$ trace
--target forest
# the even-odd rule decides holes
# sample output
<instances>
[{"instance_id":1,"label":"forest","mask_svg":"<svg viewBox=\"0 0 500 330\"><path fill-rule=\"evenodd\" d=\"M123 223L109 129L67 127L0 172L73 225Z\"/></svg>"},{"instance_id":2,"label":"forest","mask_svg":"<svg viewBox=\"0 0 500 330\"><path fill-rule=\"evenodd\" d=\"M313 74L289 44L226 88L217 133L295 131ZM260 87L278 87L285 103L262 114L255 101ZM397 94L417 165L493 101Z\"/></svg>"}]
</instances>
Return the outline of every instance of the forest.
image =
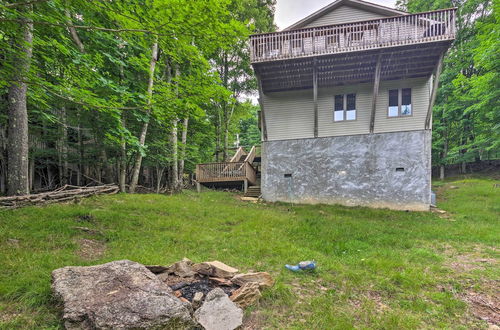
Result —
<instances>
[{"instance_id":1,"label":"forest","mask_svg":"<svg viewBox=\"0 0 500 330\"><path fill-rule=\"evenodd\" d=\"M158 192L176 192L189 182L197 163L226 160L236 143L243 146L260 145L257 114L259 107L252 101L257 89L249 59L248 38L250 34L277 30L274 21L276 0L149 0L145 1L61 0L0 1L0 194L19 195L54 189L68 184L77 185L116 183L122 192L135 192L139 186ZM459 8L458 36L445 58L438 96L433 112L433 165L440 167L444 179L446 165L460 164L463 172L469 171L467 164L500 157L500 47L499 2L490 0L398 0L397 7L410 13L453 7Z\"/></svg>"}]
</instances>

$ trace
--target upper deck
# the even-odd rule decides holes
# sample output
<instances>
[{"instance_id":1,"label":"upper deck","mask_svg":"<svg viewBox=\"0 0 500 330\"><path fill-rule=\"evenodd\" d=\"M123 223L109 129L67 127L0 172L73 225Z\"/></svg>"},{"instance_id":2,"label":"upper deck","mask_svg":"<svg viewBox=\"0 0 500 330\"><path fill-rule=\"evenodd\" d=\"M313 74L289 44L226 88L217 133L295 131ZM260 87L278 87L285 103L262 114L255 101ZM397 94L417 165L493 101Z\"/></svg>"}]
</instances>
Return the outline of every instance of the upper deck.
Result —
<instances>
[{"instance_id":1,"label":"upper deck","mask_svg":"<svg viewBox=\"0 0 500 330\"><path fill-rule=\"evenodd\" d=\"M250 40L251 46L251 60L253 64L294 59L363 51L436 42L450 41L455 38L456 30L456 8L398 16L344 24L332 25L263 34L252 35Z\"/></svg>"}]
</instances>

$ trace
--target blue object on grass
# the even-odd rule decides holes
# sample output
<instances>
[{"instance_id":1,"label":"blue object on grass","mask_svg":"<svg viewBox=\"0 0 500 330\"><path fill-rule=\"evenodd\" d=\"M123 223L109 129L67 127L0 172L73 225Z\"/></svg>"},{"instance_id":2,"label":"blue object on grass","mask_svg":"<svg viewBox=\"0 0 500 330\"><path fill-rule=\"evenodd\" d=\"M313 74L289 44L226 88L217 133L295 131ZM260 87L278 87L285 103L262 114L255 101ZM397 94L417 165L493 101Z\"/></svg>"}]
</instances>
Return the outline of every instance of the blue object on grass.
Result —
<instances>
[{"instance_id":1,"label":"blue object on grass","mask_svg":"<svg viewBox=\"0 0 500 330\"><path fill-rule=\"evenodd\" d=\"M316 268L316 262L314 261L303 261L296 265L292 265L286 264L285 267L290 270L296 272L302 270L312 270Z\"/></svg>"}]
</instances>

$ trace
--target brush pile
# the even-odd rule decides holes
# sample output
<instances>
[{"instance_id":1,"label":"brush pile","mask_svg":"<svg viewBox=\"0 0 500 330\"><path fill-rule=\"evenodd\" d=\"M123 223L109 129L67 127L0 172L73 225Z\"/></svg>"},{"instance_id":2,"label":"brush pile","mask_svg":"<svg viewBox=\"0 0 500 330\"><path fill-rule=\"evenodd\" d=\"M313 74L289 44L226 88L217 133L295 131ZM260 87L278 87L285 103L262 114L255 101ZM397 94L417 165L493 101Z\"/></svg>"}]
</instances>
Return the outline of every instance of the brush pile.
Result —
<instances>
[{"instance_id":1,"label":"brush pile","mask_svg":"<svg viewBox=\"0 0 500 330\"><path fill-rule=\"evenodd\" d=\"M84 187L67 185L52 191L28 195L16 196L0 197L0 208L16 208L35 205L43 205L47 204L72 201L75 200L96 195L109 194L113 194L119 192L119 186L112 184L107 185L93 186Z\"/></svg>"}]
</instances>

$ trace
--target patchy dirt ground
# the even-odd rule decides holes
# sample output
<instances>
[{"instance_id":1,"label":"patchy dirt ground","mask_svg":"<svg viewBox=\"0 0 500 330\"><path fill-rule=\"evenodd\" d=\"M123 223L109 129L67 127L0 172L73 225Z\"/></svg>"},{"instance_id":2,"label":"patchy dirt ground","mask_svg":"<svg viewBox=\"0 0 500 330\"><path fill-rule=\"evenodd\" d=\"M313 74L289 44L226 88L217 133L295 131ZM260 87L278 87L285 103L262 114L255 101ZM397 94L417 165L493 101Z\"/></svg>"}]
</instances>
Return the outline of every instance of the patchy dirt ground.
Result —
<instances>
[{"instance_id":1,"label":"patchy dirt ground","mask_svg":"<svg viewBox=\"0 0 500 330\"><path fill-rule=\"evenodd\" d=\"M500 281L486 281L482 280L480 286L480 290L476 289L474 284L466 289L461 293L457 295L468 304L471 311L474 316L486 322L491 326L500 327Z\"/></svg>"},{"instance_id":2,"label":"patchy dirt ground","mask_svg":"<svg viewBox=\"0 0 500 330\"><path fill-rule=\"evenodd\" d=\"M461 279L459 280L463 287L462 291L455 294L458 298L467 303L469 307L470 312L477 318L487 322L491 329L498 329L500 326L500 280L488 280L481 276L478 279L477 273L483 272L498 266L498 259L493 258L485 253L486 248L478 245L470 248L470 252L459 252L449 247L446 248L445 253L449 259L445 261L445 265L457 273ZM487 249L497 254L500 250L488 248ZM474 272L477 276L472 276Z\"/></svg>"},{"instance_id":3,"label":"patchy dirt ground","mask_svg":"<svg viewBox=\"0 0 500 330\"><path fill-rule=\"evenodd\" d=\"M88 261L94 260L98 259L103 256L106 250L106 246L104 242L96 240L83 238L76 241L79 246L77 251L77 255L82 259Z\"/></svg>"}]
</instances>

